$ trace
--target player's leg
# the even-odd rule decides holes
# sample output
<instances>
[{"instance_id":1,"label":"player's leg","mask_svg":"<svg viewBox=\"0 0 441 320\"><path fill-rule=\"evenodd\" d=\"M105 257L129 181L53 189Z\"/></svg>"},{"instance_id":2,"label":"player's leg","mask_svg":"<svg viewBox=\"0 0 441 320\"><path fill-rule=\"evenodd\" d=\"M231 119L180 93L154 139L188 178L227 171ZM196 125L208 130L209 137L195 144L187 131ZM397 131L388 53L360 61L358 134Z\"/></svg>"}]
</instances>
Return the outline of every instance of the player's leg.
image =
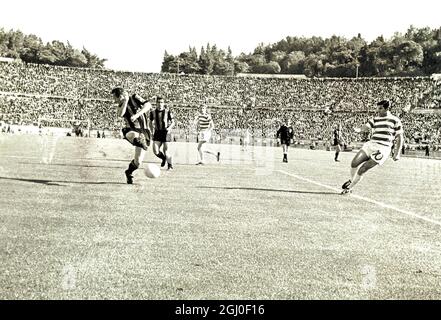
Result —
<instances>
[{"instance_id":1,"label":"player's leg","mask_svg":"<svg viewBox=\"0 0 441 320\"><path fill-rule=\"evenodd\" d=\"M165 155L160 149L163 143L161 141L155 140L153 144L153 152L158 158L162 160L161 167L163 167L164 166L166 161L166 157Z\"/></svg>"},{"instance_id":2,"label":"player's leg","mask_svg":"<svg viewBox=\"0 0 441 320\"><path fill-rule=\"evenodd\" d=\"M336 148L335 156L334 160L337 162L339 162L338 158L339 154L341 151L341 147L339 143L337 143Z\"/></svg>"},{"instance_id":3,"label":"player's leg","mask_svg":"<svg viewBox=\"0 0 441 320\"><path fill-rule=\"evenodd\" d=\"M217 152L213 151L210 149L204 149L204 152L208 154L212 155L216 157L217 156Z\"/></svg>"},{"instance_id":4,"label":"player's leg","mask_svg":"<svg viewBox=\"0 0 441 320\"><path fill-rule=\"evenodd\" d=\"M217 158L217 161L220 161L220 152L215 152L209 149L204 148L203 152L211 155ZM209 131L205 131L203 134L202 141L209 143L211 136L211 132Z\"/></svg>"},{"instance_id":5,"label":"player's leg","mask_svg":"<svg viewBox=\"0 0 441 320\"><path fill-rule=\"evenodd\" d=\"M197 165L205 163L202 161L204 161L203 152L204 152L203 147L203 146L205 143L205 141L203 141L199 140L197 150L198 148L199 160L197 163Z\"/></svg>"},{"instance_id":6,"label":"player's leg","mask_svg":"<svg viewBox=\"0 0 441 320\"><path fill-rule=\"evenodd\" d=\"M126 128L124 129L123 130L123 135L126 140L136 147L139 147L145 150L148 148L147 141L144 135L139 132L129 129L131 128Z\"/></svg>"},{"instance_id":7,"label":"player's leg","mask_svg":"<svg viewBox=\"0 0 441 320\"><path fill-rule=\"evenodd\" d=\"M129 184L133 184L133 172L138 169L141 165L143 161L145 155L145 151L143 148L139 147L135 147L135 153L134 158L130 163L128 168L125 172L126 177L128 185Z\"/></svg>"},{"instance_id":8,"label":"player's leg","mask_svg":"<svg viewBox=\"0 0 441 320\"><path fill-rule=\"evenodd\" d=\"M165 154L166 161L168 165L168 170L173 169L172 158L168 153L168 142L164 142L162 143L163 151L164 156Z\"/></svg>"},{"instance_id":9,"label":"player's leg","mask_svg":"<svg viewBox=\"0 0 441 320\"><path fill-rule=\"evenodd\" d=\"M378 165L378 163L371 159L369 159L369 160L363 163L360 167L353 180L349 186L347 187L350 189L352 189L355 185L361 181L365 173L371 169Z\"/></svg>"},{"instance_id":10,"label":"player's leg","mask_svg":"<svg viewBox=\"0 0 441 320\"><path fill-rule=\"evenodd\" d=\"M364 163L370 159L366 152L362 149L357 152L357 153L354 157L351 163L350 172L350 179L343 184L342 189L344 189L344 193L349 190L352 183L357 177L357 175L360 165Z\"/></svg>"},{"instance_id":11,"label":"player's leg","mask_svg":"<svg viewBox=\"0 0 441 320\"><path fill-rule=\"evenodd\" d=\"M284 143L282 143L283 158L283 162L287 162L287 145Z\"/></svg>"}]
</instances>

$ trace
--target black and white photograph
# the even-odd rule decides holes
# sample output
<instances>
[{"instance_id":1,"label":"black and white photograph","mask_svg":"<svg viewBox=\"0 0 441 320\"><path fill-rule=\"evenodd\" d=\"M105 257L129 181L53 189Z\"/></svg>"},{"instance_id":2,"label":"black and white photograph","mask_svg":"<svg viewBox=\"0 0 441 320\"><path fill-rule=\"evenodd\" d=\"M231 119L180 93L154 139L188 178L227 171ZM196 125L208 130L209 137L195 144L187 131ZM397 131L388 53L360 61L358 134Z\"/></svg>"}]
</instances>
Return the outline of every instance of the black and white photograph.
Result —
<instances>
[{"instance_id":1,"label":"black and white photograph","mask_svg":"<svg viewBox=\"0 0 441 320\"><path fill-rule=\"evenodd\" d=\"M385 1L191 0L182 1L14 0L0 3L0 300L155 300L181 302L171 311L177 319L204 318L212 315L269 317L264 301L337 300L441 300L441 1ZM200 306L194 301L232 301L214 308Z\"/></svg>"}]
</instances>

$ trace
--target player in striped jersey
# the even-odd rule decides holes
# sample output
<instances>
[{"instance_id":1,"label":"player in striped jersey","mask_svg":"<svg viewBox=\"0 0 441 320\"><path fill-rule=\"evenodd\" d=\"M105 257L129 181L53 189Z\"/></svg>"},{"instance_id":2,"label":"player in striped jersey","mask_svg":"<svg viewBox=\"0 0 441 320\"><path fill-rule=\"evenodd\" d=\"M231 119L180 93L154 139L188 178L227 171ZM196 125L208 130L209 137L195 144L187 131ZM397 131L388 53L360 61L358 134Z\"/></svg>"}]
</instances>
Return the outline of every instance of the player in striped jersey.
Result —
<instances>
[{"instance_id":1,"label":"player in striped jersey","mask_svg":"<svg viewBox=\"0 0 441 320\"><path fill-rule=\"evenodd\" d=\"M169 107L165 105L164 99L161 97L156 97L156 108L150 112L150 117L151 131L155 133L153 133L153 151L156 156L162 160L161 167L164 167L167 162L168 164L168 170L173 169L172 161L172 157L168 155L168 144L171 140L170 135L171 129L175 126L174 116ZM163 148L163 152L160 151L161 147Z\"/></svg>"},{"instance_id":2,"label":"player in striped jersey","mask_svg":"<svg viewBox=\"0 0 441 320\"><path fill-rule=\"evenodd\" d=\"M341 148L344 144L343 137L341 131L341 125L339 125L333 132L333 143L332 145L336 148L335 152L335 156L334 158L335 162L339 162L338 157L342 149Z\"/></svg>"},{"instance_id":3,"label":"player in striped jersey","mask_svg":"<svg viewBox=\"0 0 441 320\"><path fill-rule=\"evenodd\" d=\"M217 161L221 160L220 159L220 152L216 153L210 150L204 150L203 145L209 141L211 137L211 133L214 128L214 124L210 114L208 114L206 106L201 106L201 112L196 116L195 123L197 127L198 135L198 147L199 161L195 164L200 165L204 165L204 153L207 153L217 157Z\"/></svg>"},{"instance_id":4,"label":"player in striped jersey","mask_svg":"<svg viewBox=\"0 0 441 320\"><path fill-rule=\"evenodd\" d=\"M368 131L372 131L372 135L371 140L365 143L360 151L355 156L351 164L351 178L342 185L342 194L346 194L352 192L352 188L360 181L365 173L376 166L384 163L390 155L393 147L393 161L399 160L403 142L403 127L400 119L390 113L390 103L387 99L377 103L378 110L378 115L369 121L364 127L356 129L355 132Z\"/></svg>"},{"instance_id":5,"label":"player in striped jersey","mask_svg":"<svg viewBox=\"0 0 441 320\"><path fill-rule=\"evenodd\" d=\"M134 158L130 163L128 168L125 172L126 178L128 184L133 184L133 172L139 168L145 156L145 152L150 144L150 140L151 134L148 125L147 113L149 112L152 107L150 103L136 94L129 96L128 92L122 88L118 87L112 90L111 93L117 106L117 115L124 118L126 125L122 130L124 138L135 147L135 154Z\"/></svg>"}]
</instances>

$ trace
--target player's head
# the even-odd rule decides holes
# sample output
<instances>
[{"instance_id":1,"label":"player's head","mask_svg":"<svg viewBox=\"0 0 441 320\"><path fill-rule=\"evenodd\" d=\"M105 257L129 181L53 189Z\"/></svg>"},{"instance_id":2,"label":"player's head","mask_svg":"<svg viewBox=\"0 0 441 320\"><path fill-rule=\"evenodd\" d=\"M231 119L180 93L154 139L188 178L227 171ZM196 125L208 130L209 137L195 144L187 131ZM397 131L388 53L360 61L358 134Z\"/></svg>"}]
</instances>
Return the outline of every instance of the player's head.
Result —
<instances>
[{"instance_id":1,"label":"player's head","mask_svg":"<svg viewBox=\"0 0 441 320\"><path fill-rule=\"evenodd\" d=\"M117 88L112 89L111 93L116 103L117 103L121 102L124 97L124 95L127 95L127 93L124 89L120 87L115 87Z\"/></svg>"},{"instance_id":2,"label":"player's head","mask_svg":"<svg viewBox=\"0 0 441 320\"><path fill-rule=\"evenodd\" d=\"M391 104L389 100L383 100L377 103L377 110L380 115L385 115L390 108L391 106Z\"/></svg>"},{"instance_id":3,"label":"player's head","mask_svg":"<svg viewBox=\"0 0 441 320\"><path fill-rule=\"evenodd\" d=\"M200 109L203 114L207 113L207 106L205 105L201 105L201 108Z\"/></svg>"},{"instance_id":4,"label":"player's head","mask_svg":"<svg viewBox=\"0 0 441 320\"><path fill-rule=\"evenodd\" d=\"M165 99L163 97L159 96L157 96L156 99L156 106L159 107L163 108L165 105Z\"/></svg>"}]
</instances>

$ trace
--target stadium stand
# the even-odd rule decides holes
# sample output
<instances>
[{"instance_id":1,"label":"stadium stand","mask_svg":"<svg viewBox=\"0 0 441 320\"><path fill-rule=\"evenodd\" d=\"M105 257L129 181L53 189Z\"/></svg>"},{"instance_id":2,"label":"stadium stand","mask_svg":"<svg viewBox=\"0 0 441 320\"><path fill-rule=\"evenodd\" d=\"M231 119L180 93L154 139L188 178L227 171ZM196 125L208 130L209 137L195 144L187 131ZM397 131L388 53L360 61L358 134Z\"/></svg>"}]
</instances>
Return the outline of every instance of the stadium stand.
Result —
<instances>
[{"instance_id":1,"label":"stadium stand","mask_svg":"<svg viewBox=\"0 0 441 320\"><path fill-rule=\"evenodd\" d=\"M171 103L177 119L177 129L188 134L199 105L207 103L210 107L217 129L233 131L248 128L255 134L271 137L282 119L291 118L296 127L295 139L305 139L328 140L333 129L340 124L349 142L362 139L351 129L368 119L367 112L371 112L376 101L390 97L394 103L394 112L402 115L408 143L428 142L441 145L441 113L436 112L422 113L408 112L414 110L440 108L440 81L429 77L399 78L333 78L297 79L161 74L123 72L98 69L72 68L32 64L0 62L0 120L7 123L36 123L40 118L51 119L89 119L93 129L119 130L121 123L117 118L108 93L114 86L123 86L147 98L159 94L165 97ZM60 127L67 122L59 122Z\"/></svg>"}]
</instances>

